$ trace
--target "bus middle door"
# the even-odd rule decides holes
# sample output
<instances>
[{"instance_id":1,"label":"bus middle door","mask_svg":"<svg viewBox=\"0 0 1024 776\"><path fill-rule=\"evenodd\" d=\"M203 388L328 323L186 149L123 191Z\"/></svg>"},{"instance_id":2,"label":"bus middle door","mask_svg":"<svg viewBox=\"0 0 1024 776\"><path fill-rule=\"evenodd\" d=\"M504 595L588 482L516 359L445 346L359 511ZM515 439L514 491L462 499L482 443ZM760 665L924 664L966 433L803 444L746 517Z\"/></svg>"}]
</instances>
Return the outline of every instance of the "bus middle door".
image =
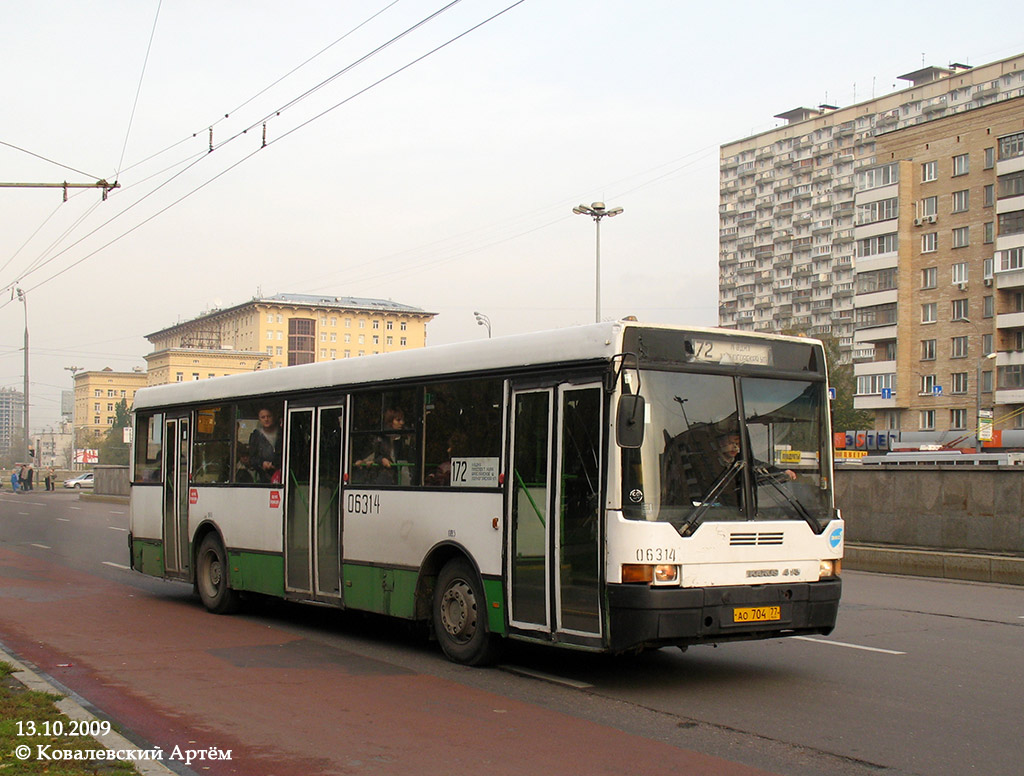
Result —
<instances>
[{"instance_id":1,"label":"bus middle door","mask_svg":"<svg viewBox=\"0 0 1024 776\"><path fill-rule=\"evenodd\" d=\"M513 386L512 399L509 514L508 519L508 607L511 626L518 629L556 635L561 640L586 644L601 636L601 556L603 389L599 383L562 383L539 387Z\"/></svg>"}]
</instances>

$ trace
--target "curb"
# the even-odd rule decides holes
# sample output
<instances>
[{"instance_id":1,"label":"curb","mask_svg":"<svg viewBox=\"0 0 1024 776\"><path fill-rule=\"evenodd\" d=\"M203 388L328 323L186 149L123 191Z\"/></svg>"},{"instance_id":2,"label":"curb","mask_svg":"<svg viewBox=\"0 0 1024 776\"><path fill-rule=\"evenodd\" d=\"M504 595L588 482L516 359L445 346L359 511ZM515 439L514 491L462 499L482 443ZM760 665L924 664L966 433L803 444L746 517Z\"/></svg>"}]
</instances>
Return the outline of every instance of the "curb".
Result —
<instances>
[{"instance_id":1,"label":"curb","mask_svg":"<svg viewBox=\"0 0 1024 776\"><path fill-rule=\"evenodd\" d=\"M846 543L843 564L844 568L851 570L1004 584L1024 586L1024 557L970 552L942 551L911 547L864 545Z\"/></svg>"},{"instance_id":2,"label":"curb","mask_svg":"<svg viewBox=\"0 0 1024 776\"><path fill-rule=\"evenodd\" d=\"M12 676L24 685L27 689L60 696L60 700L55 702L56 708L73 720L90 721L99 719L74 700L32 671L5 650L0 647L0 660L11 665L13 669ZM109 750L142 752L149 751L139 747L117 732L112 732L92 737L102 746ZM171 770L158 761L140 759L131 761L136 771L144 776L176 776L175 772Z\"/></svg>"}]
</instances>

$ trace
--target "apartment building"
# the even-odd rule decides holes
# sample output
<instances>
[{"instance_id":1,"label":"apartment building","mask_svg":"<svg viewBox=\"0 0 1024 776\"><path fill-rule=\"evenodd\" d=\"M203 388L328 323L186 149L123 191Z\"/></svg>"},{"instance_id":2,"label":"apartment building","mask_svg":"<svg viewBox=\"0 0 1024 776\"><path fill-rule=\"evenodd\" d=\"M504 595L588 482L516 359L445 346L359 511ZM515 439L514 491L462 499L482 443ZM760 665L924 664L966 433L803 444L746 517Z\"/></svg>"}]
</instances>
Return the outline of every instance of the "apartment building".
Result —
<instances>
[{"instance_id":1,"label":"apartment building","mask_svg":"<svg viewBox=\"0 0 1024 776\"><path fill-rule=\"evenodd\" d=\"M5 455L13 450L24 451L23 435L24 431L24 394L14 389L0 388L0 455Z\"/></svg>"},{"instance_id":2,"label":"apartment building","mask_svg":"<svg viewBox=\"0 0 1024 776\"><path fill-rule=\"evenodd\" d=\"M147 335L155 350L146 356L152 384L203 379L261 368L273 368L418 348L426 345L426 325L437 314L388 300L296 294L278 294L273 296L259 297L230 308L208 312L193 319Z\"/></svg>"},{"instance_id":3,"label":"apartment building","mask_svg":"<svg viewBox=\"0 0 1024 776\"><path fill-rule=\"evenodd\" d=\"M84 442L90 433L105 434L115 422L117 405L124 400L128 409L132 408L135 392L148 384L147 374L140 369L136 371L118 372L108 367L97 371L77 371L74 375L74 409L73 426L78 443Z\"/></svg>"},{"instance_id":4,"label":"apartment building","mask_svg":"<svg viewBox=\"0 0 1024 776\"><path fill-rule=\"evenodd\" d=\"M981 66L926 67L899 77L911 84L908 88L847 107L798 108L776 115L787 124L773 130L723 145L720 152L720 327L767 332L796 329L814 336L836 336L845 361L853 360L855 326L854 285L858 246L855 241L857 173L880 163L877 145L882 134L970 112L1024 95L1024 54Z\"/></svg>"}]
</instances>

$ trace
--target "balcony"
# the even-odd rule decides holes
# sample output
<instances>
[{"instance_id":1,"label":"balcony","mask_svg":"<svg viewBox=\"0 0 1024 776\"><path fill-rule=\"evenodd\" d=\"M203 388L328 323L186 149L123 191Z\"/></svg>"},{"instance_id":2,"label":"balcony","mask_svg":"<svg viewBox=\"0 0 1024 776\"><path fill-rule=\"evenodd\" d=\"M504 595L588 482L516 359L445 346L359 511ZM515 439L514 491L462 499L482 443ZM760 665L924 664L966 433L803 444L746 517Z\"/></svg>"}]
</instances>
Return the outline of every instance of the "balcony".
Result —
<instances>
[{"instance_id":1,"label":"balcony","mask_svg":"<svg viewBox=\"0 0 1024 776\"><path fill-rule=\"evenodd\" d=\"M995 321L996 329L1017 329L1024 328L1024 312L997 314Z\"/></svg>"},{"instance_id":2,"label":"balcony","mask_svg":"<svg viewBox=\"0 0 1024 776\"><path fill-rule=\"evenodd\" d=\"M996 287L1002 290L1024 288L1024 268L1018 268L1007 270L996 270L994 274L995 282Z\"/></svg>"}]
</instances>

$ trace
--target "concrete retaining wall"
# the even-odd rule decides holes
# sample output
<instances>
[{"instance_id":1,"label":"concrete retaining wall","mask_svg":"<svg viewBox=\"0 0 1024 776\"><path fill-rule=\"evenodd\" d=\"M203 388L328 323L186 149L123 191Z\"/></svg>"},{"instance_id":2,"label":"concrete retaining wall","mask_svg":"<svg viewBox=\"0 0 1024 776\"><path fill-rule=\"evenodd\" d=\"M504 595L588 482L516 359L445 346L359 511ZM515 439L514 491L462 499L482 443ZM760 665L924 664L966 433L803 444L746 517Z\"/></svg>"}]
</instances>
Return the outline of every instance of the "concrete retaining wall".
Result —
<instances>
[{"instance_id":1,"label":"concrete retaining wall","mask_svg":"<svg viewBox=\"0 0 1024 776\"><path fill-rule=\"evenodd\" d=\"M129 493L129 466L97 465L95 469L94 486L94 494L100 496L120 496L127 497Z\"/></svg>"},{"instance_id":2,"label":"concrete retaining wall","mask_svg":"<svg viewBox=\"0 0 1024 776\"><path fill-rule=\"evenodd\" d=\"M966 550L974 552L1024 554L1024 467L964 467L942 466L914 467L850 467L836 470L836 502L846 522L848 542L875 545L905 545L933 550Z\"/></svg>"}]
</instances>

